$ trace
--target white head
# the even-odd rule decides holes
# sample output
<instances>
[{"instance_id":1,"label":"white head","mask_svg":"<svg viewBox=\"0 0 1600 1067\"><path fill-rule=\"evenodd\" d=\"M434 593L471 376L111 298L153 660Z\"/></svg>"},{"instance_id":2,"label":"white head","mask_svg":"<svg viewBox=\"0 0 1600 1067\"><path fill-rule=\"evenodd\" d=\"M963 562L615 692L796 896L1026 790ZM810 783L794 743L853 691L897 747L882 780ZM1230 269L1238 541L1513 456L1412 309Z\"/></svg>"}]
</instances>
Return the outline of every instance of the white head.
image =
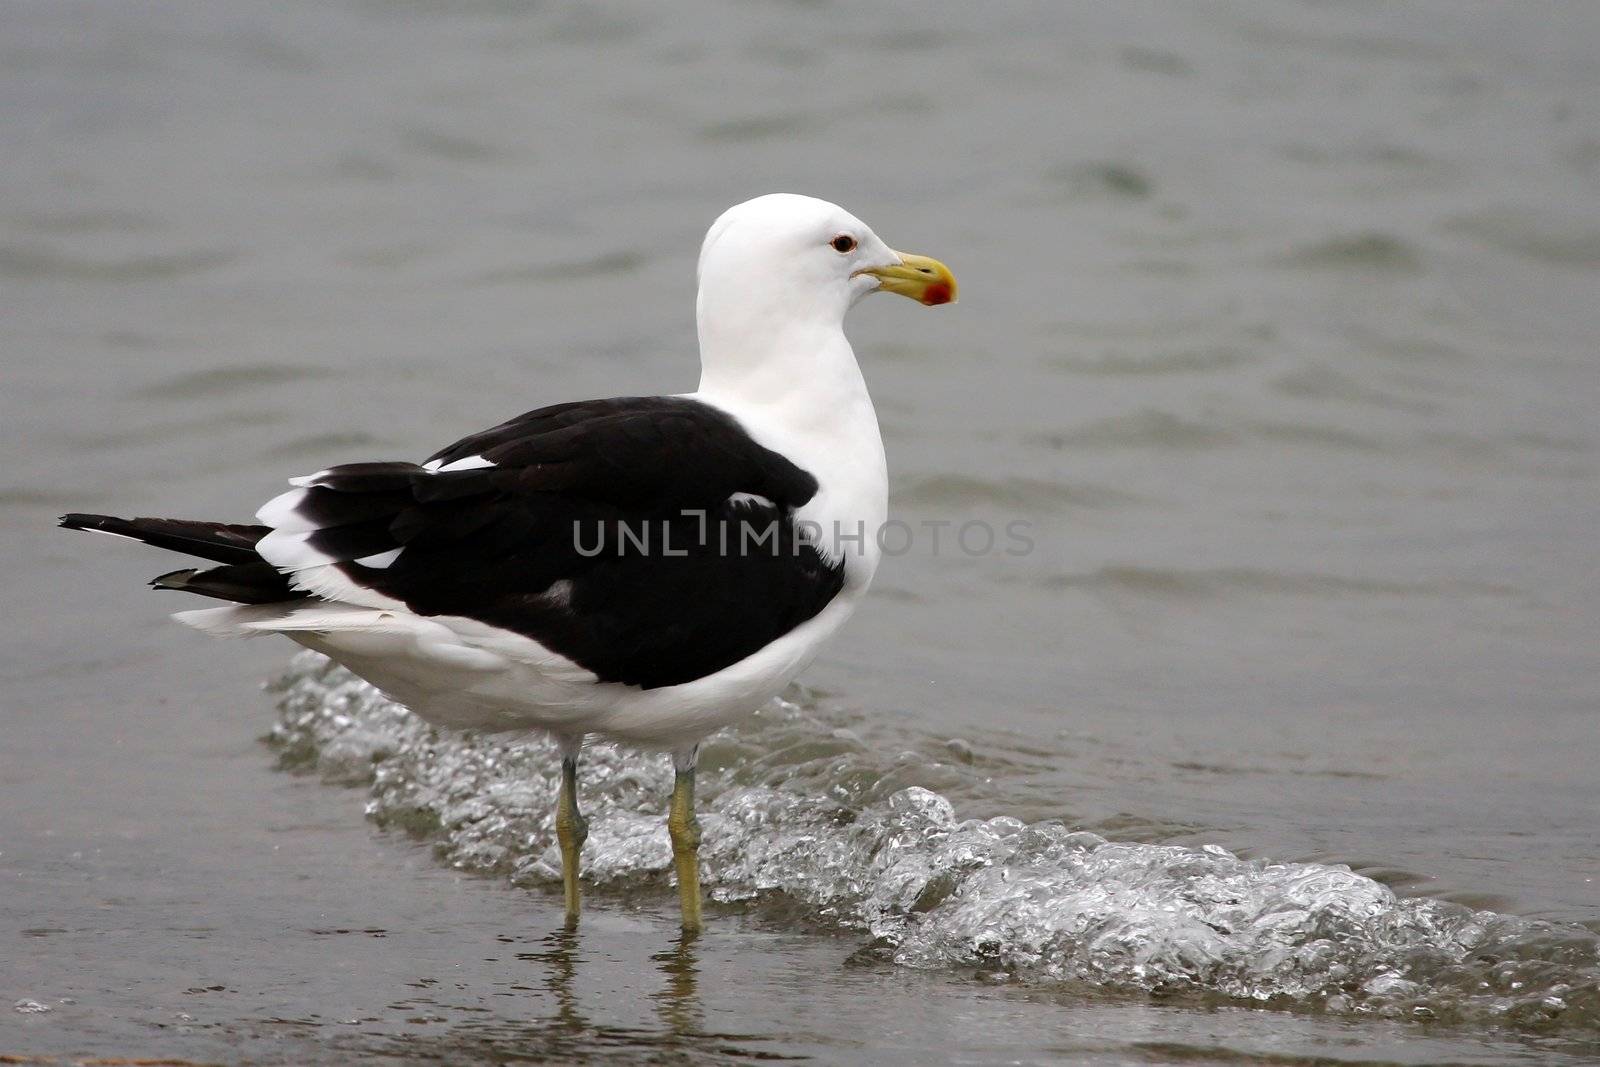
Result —
<instances>
[{"instance_id":1,"label":"white head","mask_svg":"<svg viewBox=\"0 0 1600 1067\"><path fill-rule=\"evenodd\" d=\"M704 371L747 369L782 358L790 372L803 371L793 360L843 344L842 323L846 312L861 296L880 290L904 294L928 306L956 300L956 282L949 269L934 259L895 252L863 222L833 203L796 194L768 194L731 207L711 225L699 258L697 315Z\"/></svg>"}]
</instances>

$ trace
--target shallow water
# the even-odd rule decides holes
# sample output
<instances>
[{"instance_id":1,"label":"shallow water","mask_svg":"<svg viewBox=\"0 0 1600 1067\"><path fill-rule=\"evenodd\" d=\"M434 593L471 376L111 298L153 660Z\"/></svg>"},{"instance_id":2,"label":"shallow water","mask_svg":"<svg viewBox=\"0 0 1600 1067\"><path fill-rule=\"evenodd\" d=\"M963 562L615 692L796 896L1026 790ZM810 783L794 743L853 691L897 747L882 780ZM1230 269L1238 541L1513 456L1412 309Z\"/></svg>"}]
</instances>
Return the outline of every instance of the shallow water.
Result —
<instances>
[{"instance_id":1,"label":"shallow water","mask_svg":"<svg viewBox=\"0 0 1600 1067\"><path fill-rule=\"evenodd\" d=\"M810 1056L828 1060L1194 1061L1581 1062L1596 1055L1594 941L1600 930L1596 518L1600 223L1600 12L1586 4L1001 7L909 23L898 9L803 4L727 13L380 4L123 6L61 3L0 10L2 560L13 628L0 649L6 740L0 754L1 1006L0 1053L254 1060ZM580 934L563 936L546 878L547 761L485 742L423 744L392 714L353 737L304 665L277 756L257 742L275 720L251 685L282 670L283 647L209 644L157 621L177 603L139 595L156 555L49 529L67 509L243 517L290 473L372 456L420 456L461 433L545 401L692 385L692 256L704 225L727 203L773 187L816 192L858 210L893 244L945 258L963 281L955 309L867 301L850 324L884 423L899 519L1029 521L1036 549L1024 557L917 548L884 562L872 599L795 695L715 747L707 841L724 901L706 938L678 947L664 881L660 766L600 752L591 761L598 891ZM320 780L364 781L383 750L366 823L354 795ZM866 861L906 836L899 868Z\"/></svg>"}]
</instances>

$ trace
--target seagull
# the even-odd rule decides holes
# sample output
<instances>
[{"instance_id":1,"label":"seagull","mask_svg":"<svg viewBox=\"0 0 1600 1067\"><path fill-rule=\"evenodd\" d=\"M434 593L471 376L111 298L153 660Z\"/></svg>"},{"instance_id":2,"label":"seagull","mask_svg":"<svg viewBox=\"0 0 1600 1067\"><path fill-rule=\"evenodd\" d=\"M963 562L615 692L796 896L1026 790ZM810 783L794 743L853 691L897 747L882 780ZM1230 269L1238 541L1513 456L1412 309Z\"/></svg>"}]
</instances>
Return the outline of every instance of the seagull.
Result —
<instances>
[{"instance_id":1,"label":"seagull","mask_svg":"<svg viewBox=\"0 0 1600 1067\"><path fill-rule=\"evenodd\" d=\"M769 193L730 208L709 227L699 254L696 312L702 376L694 393L586 400L539 408L449 445L421 464L397 461L348 463L289 480L291 488L259 508L255 525L69 513L61 526L126 537L208 562L155 577L151 585L227 601L228 605L180 612L175 619L218 637L279 634L330 657L433 724L482 731L546 731L561 748L562 774L555 819L568 921L580 912L579 862L588 827L577 803L577 765L587 735L672 754L676 778L667 820L685 930L702 927L694 775L700 743L711 733L751 714L783 690L854 611L866 592L882 553L877 537L887 514L886 460L875 410L842 323L862 296L884 290L933 306L956 300L956 279L938 260L894 251L863 222L833 203L801 195Z\"/></svg>"}]
</instances>

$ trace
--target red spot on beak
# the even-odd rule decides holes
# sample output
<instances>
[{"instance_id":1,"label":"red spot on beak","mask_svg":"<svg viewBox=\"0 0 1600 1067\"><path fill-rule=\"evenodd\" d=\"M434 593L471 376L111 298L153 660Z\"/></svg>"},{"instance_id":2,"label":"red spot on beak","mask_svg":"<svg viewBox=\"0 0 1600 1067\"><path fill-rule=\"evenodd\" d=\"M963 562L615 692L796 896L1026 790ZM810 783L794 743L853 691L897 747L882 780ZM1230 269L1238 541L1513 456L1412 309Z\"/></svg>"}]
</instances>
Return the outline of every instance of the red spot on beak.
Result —
<instances>
[{"instance_id":1,"label":"red spot on beak","mask_svg":"<svg viewBox=\"0 0 1600 1067\"><path fill-rule=\"evenodd\" d=\"M937 282L928 286L921 298L920 302L926 306L932 306L944 304L951 302L952 296L950 285L942 282Z\"/></svg>"}]
</instances>

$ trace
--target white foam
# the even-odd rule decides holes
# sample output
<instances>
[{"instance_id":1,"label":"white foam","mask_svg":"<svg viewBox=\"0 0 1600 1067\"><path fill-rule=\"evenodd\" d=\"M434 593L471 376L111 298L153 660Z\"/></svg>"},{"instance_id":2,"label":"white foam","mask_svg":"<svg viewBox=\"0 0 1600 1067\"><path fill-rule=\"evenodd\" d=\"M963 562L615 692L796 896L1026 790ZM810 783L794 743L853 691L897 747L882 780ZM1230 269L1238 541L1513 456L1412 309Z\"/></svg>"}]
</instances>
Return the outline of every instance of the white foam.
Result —
<instances>
[{"instance_id":1,"label":"white foam","mask_svg":"<svg viewBox=\"0 0 1600 1067\"><path fill-rule=\"evenodd\" d=\"M1249 1002L1600 1035L1600 939L1586 929L1407 897L1343 866L1242 859L1222 849L1112 842L1052 821L1029 824L1007 817L961 820L941 794L914 784L888 793L871 784L890 779L948 780L958 772L921 757L888 758L837 732L799 706L777 701L711 749L718 772L702 771L703 875L716 899L753 905L778 895L814 917L871 934L889 958L909 968L953 967L1013 980L1086 982L1128 991L1203 993ZM430 815L436 850L446 863L543 885L560 881L552 818L561 753L554 741L442 735L320 656L301 654L284 680L274 737L288 762L317 765L328 777L371 784L370 816L415 828L419 813ZM581 761L590 833L584 854L586 879L657 891L671 858L661 813L672 784L670 760L591 743Z\"/></svg>"}]
</instances>

